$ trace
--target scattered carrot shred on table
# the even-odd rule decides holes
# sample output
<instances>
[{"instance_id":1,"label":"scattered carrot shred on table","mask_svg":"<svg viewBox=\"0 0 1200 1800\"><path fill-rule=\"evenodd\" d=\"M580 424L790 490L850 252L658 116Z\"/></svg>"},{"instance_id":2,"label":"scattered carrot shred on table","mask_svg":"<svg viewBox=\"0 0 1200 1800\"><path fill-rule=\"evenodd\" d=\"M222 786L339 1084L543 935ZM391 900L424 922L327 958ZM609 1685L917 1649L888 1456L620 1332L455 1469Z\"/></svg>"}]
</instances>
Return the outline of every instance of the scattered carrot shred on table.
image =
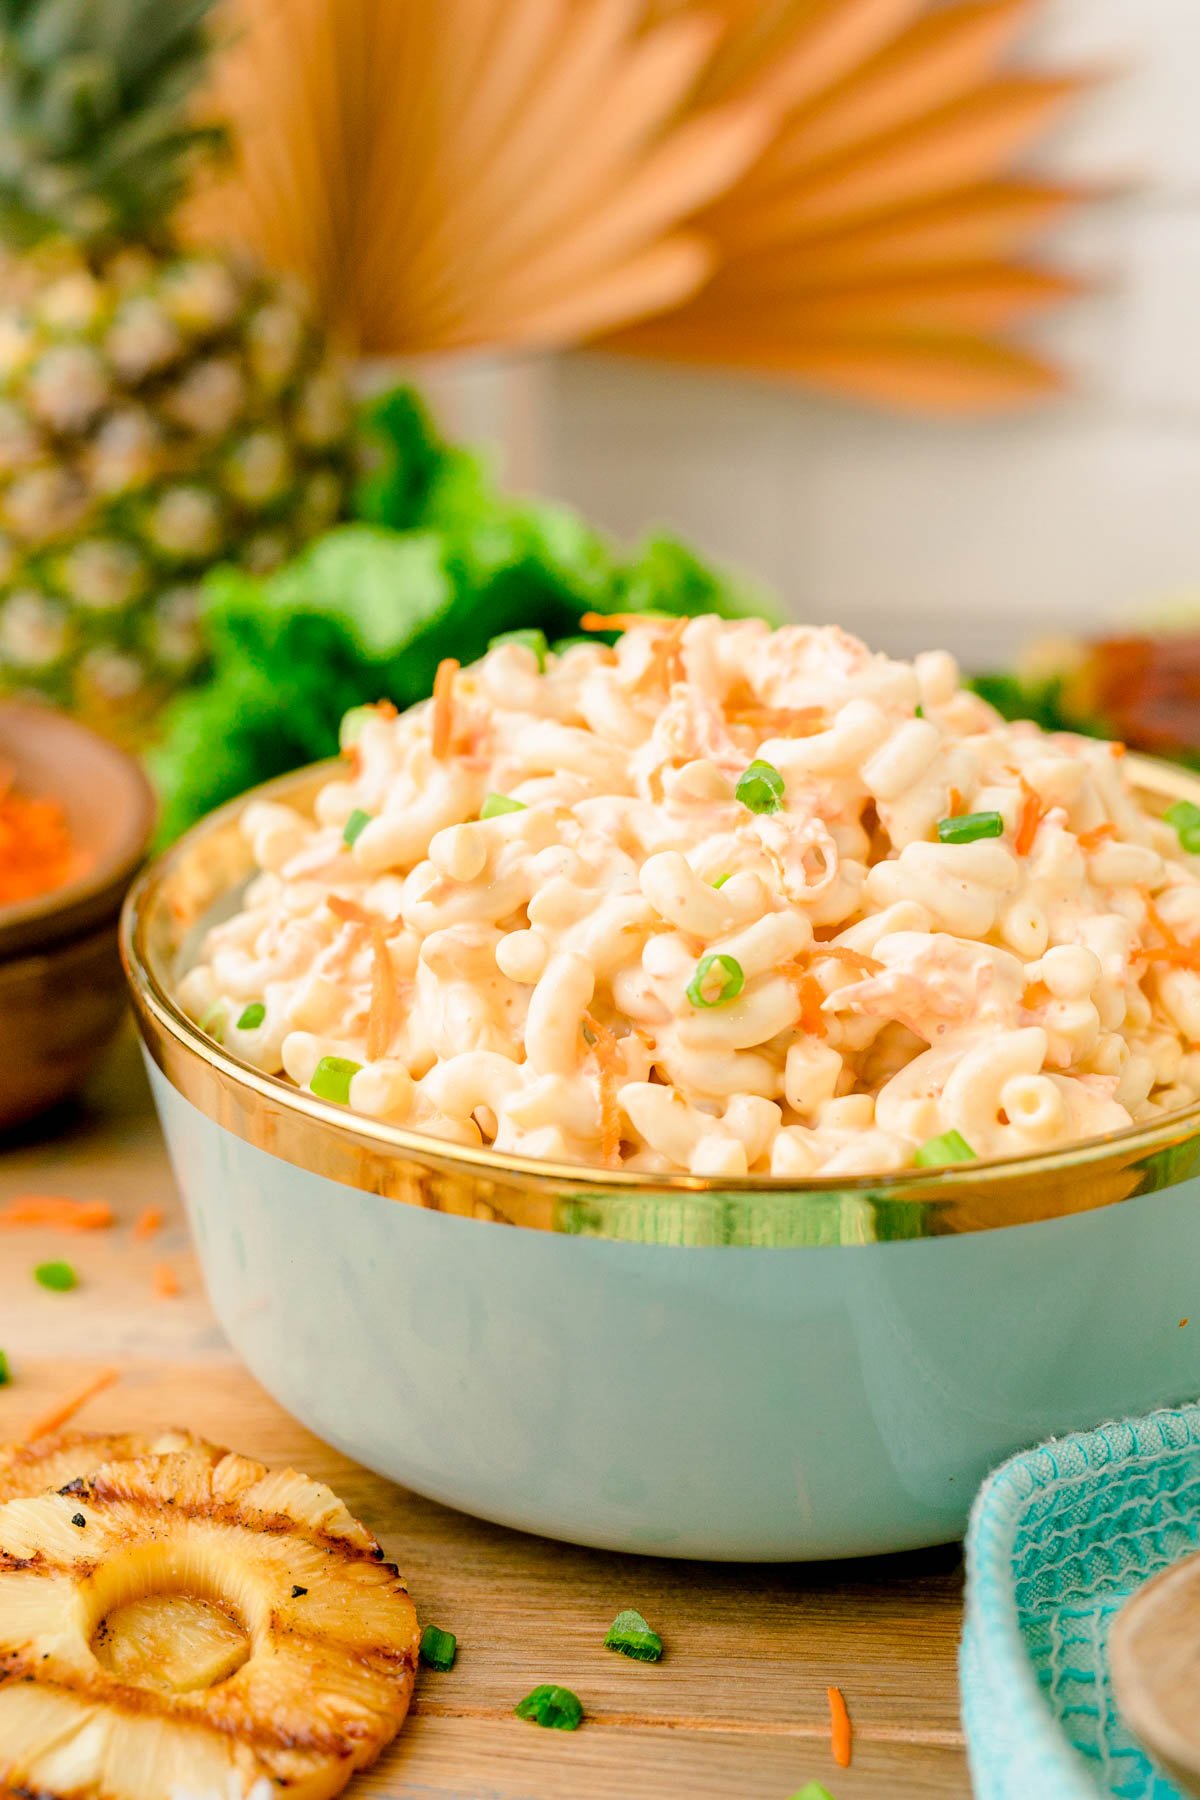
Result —
<instances>
[{"instance_id":1,"label":"scattered carrot shred on table","mask_svg":"<svg viewBox=\"0 0 1200 1800\"><path fill-rule=\"evenodd\" d=\"M114 1217L111 1207L104 1201L85 1201L58 1195L25 1194L15 1197L0 1209L0 1226L17 1228L42 1226L75 1231L106 1229L112 1226Z\"/></svg>"},{"instance_id":2,"label":"scattered carrot shred on table","mask_svg":"<svg viewBox=\"0 0 1200 1800\"><path fill-rule=\"evenodd\" d=\"M831 1753L836 1764L843 1768L849 1767L852 1759L852 1728L845 1700L840 1688L829 1685L827 1692L831 1718Z\"/></svg>"},{"instance_id":3,"label":"scattered carrot shred on table","mask_svg":"<svg viewBox=\"0 0 1200 1800\"><path fill-rule=\"evenodd\" d=\"M432 749L435 759L444 760L449 752L453 736L453 690L454 678L461 666L456 658L445 658L439 663L435 676L433 688Z\"/></svg>"},{"instance_id":4,"label":"scattered carrot shred on table","mask_svg":"<svg viewBox=\"0 0 1200 1800\"><path fill-rule=\"evenodd\" d=\"M174 1268L168 1263L163 1262L156 1265L152 1273L152 1287L156 1298L167 1299L178 1297L182 1291L181 1282Z\"/></svg>"},{"instance_id":5,"label":"scattered carrot shred on table","mask_svg":"<svg viewBox=\"0 0 1200 1800\"><path fill-rule=\"evenodd\" d=\"M27 797L14 790L12 769L0 769L0 905L25 901L63 886L83 870L84 860L72 839L63 807L54 799Z\"/></svg>"},{"instance_id":6,"label":"scattered carrot shred on table","mask_svg":"<svg viewBox=\"0 0 1200 1800\"><path fill-rule=\"evenodd\" d=\"M132 1227L132 1235L135 1242L148 1242L161 1231L165 1222L163 1210L159 1207L149 1204L141 1212Z\"/></svg>"},{"instance_id":7,"label":"scattered carrot shred on table","mask_svg":"<svg viewBox=\"0 0 1200 1800\"><path fill-rule=\"evenodd\" d=\"M28 1443L54 1433L70 1422L85 1405L120 1379L120 1371L115 1368L108 1368L101 1371L66 1399L38 1417L26 1428L21 1441Z\"/></svg>"}]
</instances>

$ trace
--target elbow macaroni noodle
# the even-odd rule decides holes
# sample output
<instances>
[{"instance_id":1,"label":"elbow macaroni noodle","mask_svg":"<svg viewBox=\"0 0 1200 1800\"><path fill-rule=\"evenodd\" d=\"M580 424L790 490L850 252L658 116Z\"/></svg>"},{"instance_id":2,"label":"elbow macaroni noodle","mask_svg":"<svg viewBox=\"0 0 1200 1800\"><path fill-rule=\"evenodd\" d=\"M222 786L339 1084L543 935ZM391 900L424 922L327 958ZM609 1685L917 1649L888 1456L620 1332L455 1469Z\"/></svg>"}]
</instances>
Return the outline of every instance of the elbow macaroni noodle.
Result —
<instances>
[{"instance_id":1,"label":"elbow macaroni noodle","mask_svg":"<svg viewBox=\"0 0 1200 1800\"><path fill-rule=\"evenodd\" d=\"M1200 865L1131 790L1117 746L1005 721L961 685L952 658L935 651L906 664L873 653L841 631L704 618L631 623L615 648L575 643L545 663L523 642L502 642L453 679L448 702L368 710L343 774L322 788L311 820L276 802L251 802L242 821L258 870L236 915L213 929L180 991L183 1004L249 1063L307 1086L325 1056L349 1060L349 1107L449 1141L539 1157L714 1177L858 1174L907 1168L926 1141L956 1131L979 1157L1014 1156L1112 1132L1200 1096ZM769 764L782 798L753 811L737 788L753 761ZM938 823L961 813L992 813L995 835L941 842ZM432 707L449 705L436 755ZM252 1002L265 1008L260 1023L237 1024Z\"/></svg>"}]
</instances>

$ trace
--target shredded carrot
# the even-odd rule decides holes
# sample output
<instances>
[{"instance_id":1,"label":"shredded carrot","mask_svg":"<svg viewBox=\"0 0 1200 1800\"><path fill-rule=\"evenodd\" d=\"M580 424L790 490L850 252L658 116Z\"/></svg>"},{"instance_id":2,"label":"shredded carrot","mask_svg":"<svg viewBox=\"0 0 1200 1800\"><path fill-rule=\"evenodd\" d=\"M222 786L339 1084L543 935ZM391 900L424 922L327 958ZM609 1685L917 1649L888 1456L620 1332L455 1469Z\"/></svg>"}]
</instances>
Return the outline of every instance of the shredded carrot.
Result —
<instances>
[{"instance_id":1,"label":"shredded carrot","mask_svg":"<svg viewBox=\"0 0 1200 1800\"><path fill-rule=\"evenodd\" d=\"M1171 965L1200 972L1200 946L1190 946L1182 942L1161 916L1153 901L1146 895L1145 902L1148 920L1165 940L1161 945L1143 946L1143 953L1149 960L1165 962Z\"/></svg>"},{"instance_id":2,"label":"shredded carrot","mask_svg":"<svg viewBox=\"0 0 1200 1800\"><path fill-rule=\"evenodd\" d=\"M1118 741L1112 741L1109 745L1109 752L1115 758L1123 758L1127 753L1127 747L1125 743Z\"/></svg>"},{"instance_id":3,"label":"shredded carrot","mask_svg":"<svg viewBox=\"0 0 1200 1800\"><path fill-rule=\"evenodd\" d=\"M801 1007L801 1031L808 1031L809 1037L824 1037L826 1033L826 1017L820 1008L827 994L810 968L802 967L801 963L782 963L778 973L793 981Z\"/></svg>"},{"instance_id":4,"label":"shredded carrot","mask_svg":"<svg viewBox=\"0 0 1200 1800\"><path fill-rule=\"evenodd\" d=\"M1110 822L1104 822L1078 835L1077 842L1087 853L1097 848L1103 843L1116 835L1116 825Z\"/></svg>"},{"instance_id":5,"label":"shredded carrot","mask_svg":"<svg viewBox=\"0 0 1200 1800\"><path fill-rule=\"evenodd\" d=\"M827 1692L831 1718L831 1751L834 1762L841 1768L849 1768L852 1760L852 1728L845 1700L840 1688L829 1685Z\"/></svg>"},{"instance_id":6,"label":"shredded carrot","mask_svg":"<svg viewBox=\"0 0 1200 1800\"><path fill-rule=\"evenodd\" d=\"M794 708L777 708L748 706L729 710L726 714L727 722L736 725L745 725L780 735L806 736L824 728L826 717L825 709L818 706Z\"/></svg>"},{"instance_id":7,"label":"shredded carrot","mask_svg":"<svg viewBox=\"0 0 1200 1800\"><path fill-rule=\"evenodd\" d=\"M620 613L602 614L594 611L584 612L580 619L580 627L584 632L625 631L639 625L647 625L662 624L662 620L633 613Z\"/></svg>"},{"instance_id":8,"label":"shredded carrot","mask_svg":"<svg viewBox=\"0 0 1200 1800\"><path fill-rule=\"evenodd\" d=\"M404 922L402 918L390 921L383 919L352 900L336 895L328 895L325 902L327 907L339 921L380 931L387 939L404 930Z\"/></svg>"},{"instance_id":9,"label":"shredded carrot","mask_svg":"<svg viewBox=\"0 0 1200 1800\"><path fill-rule=\"evenodd\" d=\"M132 1226L133 1241L142 1242L148 1241L158 1234L164 1224L164 1214L161 1208L152 1205L144 1208Z\"/></svg>"},{"instance_id":10,"label":"shredded carrot","mask_svg":"<svg viewBox=\"0 0 1200 1800\"><path fill-rule=\"evenodd\" d=\"M963 816L966 811L966 800L958 788L952 786L949 790L949 796L948 800L949 808L948 816L952 818Z\"/></svg>"},{"instance_id":11,"label":"shredded carrot","mask_svg":"<svg viewBox=\"0 0 1200 1800\"><path fill-rule=\"evenodd\" d=\"M1023 1005L1030 1010L1041 1007L1049 1003L1052 997L1050 991L1044 982L1037 980L1025 987L1023 998Z\"/></svg>"},{"instance_id":12,"label":"shredded carrot","mask_svg":"<svg viewBox=\"0 0 1200 1800\"><path fill-rule=\"evenodd\" d=\"M846 946L824 943L815 943L810 953L813 960L826 957L838 960L866 974L881 973L886 967L881 961L867 954Z\"/></svg>"},{"instance_id":13,"label":"shredded carrot","mask_svg":"<svg viewBox=\"0 0 1200 1800\"><path fill-rule=\"evenodd\" d=\"M387 942L387 933L381 923L372 926L372 986L367 1035L367 1055L369 1061L376 1061L385 1055L391 1040L393 1029L394 974Z\"/></svg>"},{"instance_id":14,"label":"shredded carrot","mask_svg":"<svg viewBox=\"0 0 1200 1800\"><path fill-rule=\"evenodd\" d=\"M635 691L641 691L648 687L661 684L669 690L673 683L682 679L684 673L681 655L681 646L683 634L689 622L688 617L682 617L655 642L646 666L635 685Z\"/></svg>"},{"instance_id":15,"label":"shredded carrot","mask_svg":"<svg viewBox=\"0 0 1200 1800\"><path fill-rule=\"evenodd\" d=\"M54 1433L70 1422L85 1405L120 1379L120 1371L115 1368L106 1368L91 1378L70 1396L34 1420L26 1429L21 1442L29 1443Z\"/></svg>"},{"instance_id":16,"label":"shredded carrot","mask_svg":"<svg viewBox=\"0 0 1200 1800\"><path fill-rule=\"evenodd\" d=\"M162 1299L171 1299L179 1296L182 1290L181 1282L175 1270L169 1263L161 1262L155 1266L152 1272L152 1286L155 1296Z\"/></svg>"},{"instance_id":17,"label":"shredded carrot","mask_svg":"<svg viewBox=\"0 0 1200 1800\"><path fill-rule=\"evenodd\" d=\"M432 739L433 756L442 761L449 755L453 736L453 692L454 678L460 668L459 660L445 657L438 665L433 686Z\"/></svg>"},{"instance_id":18,"label":"shredded carrot","mask_svg":"<svg viewBox=\"0 0 1200 1800\"><path fill-rule=\"evenodd\" d=\"M326 895L326 906L340 922L368 926L374 923L372 915L365 909L353 901L335 894Z\"/></svg>"},{"instance_id":19,"label":"shredded carrot","mask_svg":"<svg viewBox=\"0 0 1200 1800\"><path fill-rule=\"evenodd\" d=\"M88 861L72 839L65 812L55 799L26 797L13 789L11 770L6 770L0 786L0 904L13 904L55 890L82 873Z\"/></svg>"},{"instance_id":20,"label":"shredded carrot","mask_svg":"<svg viewBox=\"0 0 1200 1800\"><path fill-rule=\"evenodd\" d=\"M1020 856L1027 856L1033 848L1043 815L1040 797L1022 774L1018 779L1024 797L1015 840L1016 853Z\"/></svg>"},{"instance_id":21,"label":"shredded carrot","mask_svg":"<svg viewBox=\"0 0 1200 1800\"><path fill-rule=\"evenodd\" d=\"M0 1210L0 1227L48 1227L61 1230L82 1231L105 1229L112 1226L114 1217L111 1207L103 1201L82 1201L67 1196L28 1194L15 1197Z\"/></svg>"},{"instance_id":22,"label":"shredded carrot","mask_svg":"<svg viewBox=\"0 0 1200 1800\"><path fill-rule=\"evenodd\" d=\"M604 1162L611 1167L620 1164L621 1124L615 1084L623 1072L617 1039L610 1029L596 1020L590 1012L584 1012L583 1022L593 1040L591 1048L597 1064L601 1122L601 1151Z\"/></svg>"}]
</instances>

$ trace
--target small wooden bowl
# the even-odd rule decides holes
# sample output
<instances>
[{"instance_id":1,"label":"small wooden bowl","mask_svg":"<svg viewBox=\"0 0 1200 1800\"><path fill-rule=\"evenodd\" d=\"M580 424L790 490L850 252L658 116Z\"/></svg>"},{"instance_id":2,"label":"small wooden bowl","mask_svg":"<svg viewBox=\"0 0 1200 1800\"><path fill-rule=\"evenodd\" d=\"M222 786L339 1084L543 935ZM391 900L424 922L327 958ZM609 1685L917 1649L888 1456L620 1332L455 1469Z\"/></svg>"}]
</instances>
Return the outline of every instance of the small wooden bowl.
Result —
<instances>
[{"instance_id":1,"label":"small wooden bowl","mask_svg":"<svg viewBox=\"0 0 1200 1800\"><path fill-rule=\"evenodd\" d=\"M145 775L131 757L74 720L34 702L0 702L0 762L14 770L17 788L33 797L53 797L65 810L72 837L87 859L80 877L39 897L0 907L0 1130L28 1120L77 1089L107 1045L123 1013L125 994L115 931L124 894L145 855L154 824L155 801Z\"/></svg>"},{"instance_id":2,"label":"small wooden bowl","mask_svg":"<svg viewBox=\"0 0 1200 1800\"><path fill-rule=\"evenodd\" d=\"M1163 1765L1186 1794L1200 1796L1200 1555L1194 1554L1151 1578L1128 1600L1115 1621L1110 1638L1110 1663L1117 1704L1129 1728L1157 1761Z\"/></svg>"}]
</instances>

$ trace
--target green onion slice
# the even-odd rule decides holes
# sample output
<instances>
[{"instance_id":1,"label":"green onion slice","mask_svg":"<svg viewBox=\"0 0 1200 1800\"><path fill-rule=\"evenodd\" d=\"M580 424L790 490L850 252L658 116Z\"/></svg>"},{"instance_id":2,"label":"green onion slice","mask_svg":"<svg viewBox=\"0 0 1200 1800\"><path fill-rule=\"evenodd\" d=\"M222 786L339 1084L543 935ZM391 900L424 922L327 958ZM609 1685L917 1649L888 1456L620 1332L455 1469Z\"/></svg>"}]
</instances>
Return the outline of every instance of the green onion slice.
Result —
<instances>
[{"instance_id":1,"label":"green onion slice","mask_svg":"<svg viewBox=\"0 0 1200 1800\"><path fill-rule=\"evenodd\" d=\"M658 1634L651 1630L645 1618L635 1610L624 1610L618 1614L604 1639L604 1647L636 1660L654 1663L662 1659L663 1643Z\"/></svg>"},{"instance_id":2,"label":"green onion slice","mask_svg":"<svg viewBox=\"0 0 1200 1800\"><path fill-rule=\"evenodd\" d=\"M541 629L531 628L513 630L502 633L490 639L487 647L489 651L508 644L520 645L532 651L537 661L539 672L544 672L549 646L545 633Z\"/></svg>"},{"instance_id":3,"label":"green onion slice","mask_svg":"<svg viewBox=\"0 0 1200 1800\"><path fill-rule=\"evenodd\" d=\"M731 878L732 870L721 874L709 884L715 889L720 890Z\"/></svg>"},{"instance_id":4,"label":"green onion slice","mask_svg":"<svg viewBox=\"0 0 1200 1800\"><path fill-rule=\"evenodd\" d=\"M785 790L784 778L774 766L763 760L755 760L750 763L738 780L735 789L735 798L755 814L769 814L780 810Z\"/></svg>"},{"instance_id":5,"label":"green onion slice","mask_svg":"<svg viewBox=\"0 0 1200 1800\"><path fill-rule=\"evenodd\" d=\"M926 716L922 703L917 703L914 709L914 716L919 719L924 719Z\"/></svg>"},{"instance_id":6,"label":"green onion slice","mask_svg":"<svg viewBox=\"0 0 1200 1800\"><path fill-rule=\"evenodd\" d=\"M1200 806L1188 800L1179 800L1167 809L1163 819L1175 829L1182 848L1190 854L1200 853Z\"/></svg>"},{"instance_id":7,"label":"green onion slice","mask_svg":"<svg viewBox=\"0 0 1200 1800\"><path fill-rule=\"evenodd\" d=\"M961 844L983 839L1002 837L1004 830L1004 820L998 811L983 811L940 820L937 824L937 836L942 843Z\"/></svg>"},{"instance_id":8,"label":"green onion slice","mask_svg":"<svg viewBox=\"0 0 1200 1800\"><path fill-rule=\"evenodd\" d=\"M217 1000L208 1007L197 1022L199 1029L211 1037L219 1044L224 1042L225 1009L223 1001Z\"/></svg>"},{"instance_id":9,"label":"green onion slice","mask_svg":"<svg viewBox=\"0 0 1200 1800\"><path fill-rule=\"evenodd\" d=\"M343 829L342 837L344 842L348 847L352 847L367 825L372 822L372 814L362 809L356 808L350 814Z\"/></svg>"},{"instance_id":10,"label":"green onion slice","mask_svg":"<svg viewBox=\"0 0 1200 1800\"><path fill-rule=\"evenodd\" d=\"M558 656L562 655L571 648L582 646L593 648L597 647L597 638L578 635L561 638L553 642L550 647L552 653Z\"/></svg>"},{"instance_id":11,"label":"green onion slice","mask_svg":"<svg viewBox=\"0 0 1200 1800\"><path fill-rule=\"evenodd\" d=\"M9 1385L12 1379L11 1370L6 1352L0 1349L0 1387Z\"/></svg>"},{"instance_id":12,"label":"green onion slice","mask_svg":"<svg viewBox=\"0 0 1200 1800\"><path fill-rule=\"evenodd\" d=\"M524 803L502 794L490 792L485 797L479 816L481 821L491 820L497 817L527 809Z\"/></svg>"},{"instance_id":13,"label":"green onion slice","mask_svg":"<svg viewBox=\"0 0 1200 1800\"><path fill-rule=\"evenodd\" d=\"M920 1167L938 1166L953 1163L963 1163L979 1159L976 1153L957 1130L952 1130L928 1140L918 1147L914 1155L914 1163Z\"/></svg>"},{"instance_id":14,"label":"green onion slice","mask_svg":"<svg viewBox=\"0 0 1200 1800\"><path fill-rule=\"evenodd\" d=\"M449 1671L453 1666L456 1658L457 1642L455 1634L429 1624L423 1629L419 1649L421 1663L439 1672Z\"/></svg>"},{"instance_id":15,"label":"green onion slice","mask_svg":"<svg viewBox=\"0 0 1200 1800\"><path fill-rule=\"evenodd\" d=\"M518 1717L532 1721L544 1728L574 1731L582 1723L584 1714L582 1704L576 1694L561 1686L547 1684L536 1687L514 1709Z\"/></svg>"},{"instance_id":16,"label":"green onion slice","mask_svg":"<svg viewBox=\"0 0 1200 1800\"><path fill-rule=\"evenodd\" d=\"M237 1020L237 1030L249 1030L254 1029L261 1025L266 1015L265 1005L261 1002L254 1002L247 1005Z\"/></svg>"},{"instance_id":17,"label":"green onion slice","mask_svg":"<svg viewBox=\"0 0 1200 1800\"><path fill-rule=\"evenodd\" d=\"M353 1077L363 1065L353 1060L335 1056L326 1056L319 1061L313 1073L310 1083L310 1090L318 1097L344 1105L348 1104L350 1084Z\"/></svg>"},{"instance_id":18,"label":"green onion slice","mask_svg":"<svg viewBox=\"0 0 1200 1800\"><path fill-rule=\"evenodd\" d=\"M686 996L695 1008L708 1008L723 1005L737 997L744 987L745 977L741 965L734 958L723 953L711 953L700 959L686 990Z\"/></svg>"},{"instance_id":19,"label":"green onion slice","mask_svg":"<svg viewBox=\"0 0 1200 1800\"><path fill-rule=\"evenodd\" d=\"M339 728L339 746L343 751L352 748L358 741L368 720L375 714L376 709L370 705L359 705L348 710L342 717Z\"/></svg>"},{"instance_id":20,"label":"green onion slice","mask_svg":"<svg viewBox=\"0 0 1200 1800\"><path fill-rule=\"evenodd\" d=\"M64 1261L56 1260L38 1264L33 1271L35 1280L44 1288L57 1292L69 1292L78 1285L78 1276L73 1266Z\"/></svg>"}]
</instances>

